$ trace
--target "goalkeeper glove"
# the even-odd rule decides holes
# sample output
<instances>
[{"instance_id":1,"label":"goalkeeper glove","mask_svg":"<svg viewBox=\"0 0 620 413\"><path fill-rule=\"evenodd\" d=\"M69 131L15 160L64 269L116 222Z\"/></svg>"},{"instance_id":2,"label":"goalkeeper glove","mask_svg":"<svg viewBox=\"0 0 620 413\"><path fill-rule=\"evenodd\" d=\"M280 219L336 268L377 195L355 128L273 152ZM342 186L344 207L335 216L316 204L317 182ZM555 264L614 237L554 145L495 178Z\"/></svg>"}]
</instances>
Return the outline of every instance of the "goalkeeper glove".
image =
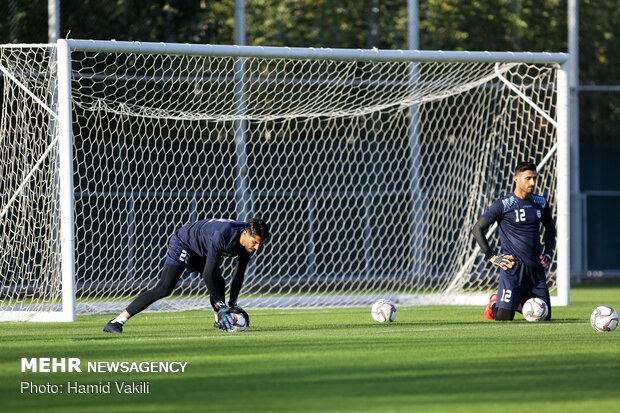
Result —
<instances>
[{"instance_id":1,"label":"goalkeeper glove","mask_svg":"<svg viewBox=\"0 0 620 413\"><path fill-rule=\"evenodd\" d=\"M217 309L218 317L218 327L223 331L229 331L234 321L231 315L232 308L228 307L224 302L218 302L214 304Z\"/></svg>"},{"instance_id":2,"label":"goalkeeper glove","mask_svg":"<svg viewBox=\"0 0 620 413\"><path fill-rule=\"evenodd\" d=\"M540 258L540 262L544 269L547 269L550 265L551 261L551 257L550 254L541 254L539 258Z\"/></svg>"},{"instance_id":3,"label":"goalkeeper glove","mask_svg":"<svg viewBox=\"0 0 620 413\"><path fill-rule=\"evenodd\" d=\"M513 267L515 263L513 255L501 254L492 254L488 260L491 263L505 270L509 269Z\"/></svg>"}]
</instances>

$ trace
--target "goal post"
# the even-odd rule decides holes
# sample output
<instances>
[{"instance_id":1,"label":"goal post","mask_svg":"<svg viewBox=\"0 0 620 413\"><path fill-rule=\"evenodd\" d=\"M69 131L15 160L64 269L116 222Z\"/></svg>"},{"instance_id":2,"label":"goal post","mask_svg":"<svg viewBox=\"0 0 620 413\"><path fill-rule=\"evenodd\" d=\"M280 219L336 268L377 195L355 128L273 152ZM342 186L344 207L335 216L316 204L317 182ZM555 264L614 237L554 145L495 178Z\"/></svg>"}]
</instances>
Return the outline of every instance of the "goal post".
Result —
<instances>
[{"instance_id":1,"label":"goal post","mask_svg":"<svg viewBox=\"0 0 620 413\"><path fill-rule=\"evenodd\" d=\"M569 60L562 62L558 70L557 107L557 172L557 238L557 296L555 305L570 305L570 299L570 173L570 145L569 126L570 122L569 115Z\"/></svg>"},{"instance_id":2,"label":"goal post","mask_svg":"<svg viewBox=\"0 0 620 413\"><path fill-rule=\"evenodd\" d=\"M60 228L60 241L62 292L62 312L60 321L75 321L75 270L74 207L73 154L72 123L73 118L71 53L67 43L60 40L57 44L58 114L58 128L57 132L58 140L58 164Z\"/></svg>"},{"instance_id":3,"label":"goal post","mask_svg":"<svg viewBox=\"0 0 620 413\"><path fill-rule=\"evenodd\" d=\"M1 141L3 177L1 183L2 235L0 320L72 321L76 315L119 312L139 293L157 283L170 235L183 224L205 218L245 219L258 213L270 224L272 237L249 266L240 300L246 308L366 306L379 297L389 297L401 305L484 304L497 282L498 272L483 262L470 233L471 226L492 200L511 190L515 163L527 159L540 165L539 193L549 198L557 226L557 246L549 276L553 305L569 304L569 167L567 55L559 53L457 52L321 49L148 43L62 39L55 45L0 46L0 69L3 73ZM154 303L148 311L176 311L209 308L208 293L199 273L184 274L172 296ZM231 273L233 260L223 260L223 275ZM492 244L497 245L497 234L489 234Z\"/></svg>"}]
</instances>

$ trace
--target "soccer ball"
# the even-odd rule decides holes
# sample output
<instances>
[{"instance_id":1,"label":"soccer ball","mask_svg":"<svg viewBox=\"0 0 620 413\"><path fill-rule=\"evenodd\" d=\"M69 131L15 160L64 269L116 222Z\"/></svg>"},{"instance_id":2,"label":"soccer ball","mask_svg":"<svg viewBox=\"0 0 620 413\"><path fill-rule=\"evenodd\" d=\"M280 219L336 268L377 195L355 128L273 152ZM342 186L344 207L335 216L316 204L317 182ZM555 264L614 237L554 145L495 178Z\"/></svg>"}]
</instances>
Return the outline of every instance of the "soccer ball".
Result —
<instances>
[{"instance_id":1,"label":"soccer ball","mask_svg":"<svg viewBox=\"0 0 620 413\"><path fill-rule=\"evenodd\" d=\"M535 297L527 300L523 306L522 312L524 319L531 322L536 321L544 320L549 313L549 308L546 302L539 298Z\"/></svg>"},{"instance_id":2,"label":"soccer ball","mask_svg":"<svg viewBox=\"0 0 620 413\"><path fill-rule=\"evenodd\" d=\"M618 315L616 311L611 307L607 306L598 306L592 313L590 319L592 327L598 332L614 331L618 325Z\"/></svg>"},{"instance_id":3,"label":"soccer ball","mask_svg":"<svg viewBox=\"0 0 620 413\"><path fill-rule=\"evenodd\" d=\"M236 313L231 313L232 319L233 317L233 322L229 331L230 332L241 332L246 330L247 326L247 322L245 318L242 314Z\"/></svg>"},{"instance_id":4,"label":"soccer ball","mask_svg":"<svg viewBox=\"0 0 620 413\"><path fill-rule=\"evenodd\" d=\"M373 319L378 322L392 322L396 319L397 309L394 303L388 299L378 299L373 305L371 310L371 314Z\"/></svg>"}]
</instances>

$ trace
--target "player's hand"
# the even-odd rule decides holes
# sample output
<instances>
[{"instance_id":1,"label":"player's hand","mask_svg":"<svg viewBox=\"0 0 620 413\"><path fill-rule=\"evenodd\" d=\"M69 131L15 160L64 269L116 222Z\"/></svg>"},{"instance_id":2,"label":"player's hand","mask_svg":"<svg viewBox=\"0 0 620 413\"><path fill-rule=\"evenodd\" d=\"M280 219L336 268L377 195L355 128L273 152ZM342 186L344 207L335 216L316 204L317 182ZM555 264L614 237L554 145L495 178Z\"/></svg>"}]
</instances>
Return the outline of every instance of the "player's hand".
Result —
<instances>
[{"instance_id":1,"label":"player's hand","mask_svg":"<svg viewBox=\"0 0 620 413\"><path fill-rule=\"evenodd\" d=\"M214 304L217 309L218 315L218 325L221 330L225 331L229 331L234 321L231 315L232 308L228 306L223 302L218 302Z\"/></svg>"},{"instance_id":2,"label":"player's hand","mask_svg":"<svg viewBox=\"0 0 620 413\"><path fill-rule=\"evenodd\" d=\"M548 254L541 254L539 258L540 258L540 262L544 269L546 269L550 266L551 260L551 256Z\"/></svg>"},{"instance_id":3,"label":"player's hand","mask_svg":"<svg viewBox=\"0 0 620 413\"><path fill-rule=\"evenodd\" d=\"M232 310L230 307L223 307L218 310L218 325L221 330L225 331L229 331L234 321L231 314Z\"/></svg>"},{"instance_id":4,"label":"player's hand","mask_svg":"<svg viewBox=\"0 0 620 413\"><path fill-rule=\"evenodd\" d=\"M515 264L514 256L510 255L502 254L496 254L498 255L493 255L489 258L489 262L505 270L512 268Z\"/></svg>"}]
</instances>

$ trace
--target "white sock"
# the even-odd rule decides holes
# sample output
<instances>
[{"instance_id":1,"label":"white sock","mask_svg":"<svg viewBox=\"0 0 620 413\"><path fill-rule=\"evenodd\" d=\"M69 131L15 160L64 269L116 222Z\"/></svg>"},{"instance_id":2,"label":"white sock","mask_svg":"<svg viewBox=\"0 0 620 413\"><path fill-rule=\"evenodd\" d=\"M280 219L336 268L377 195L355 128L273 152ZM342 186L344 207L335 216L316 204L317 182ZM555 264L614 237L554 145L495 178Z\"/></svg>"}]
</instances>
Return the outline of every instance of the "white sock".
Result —
<instances>
[{"instance_id":1,"label":"white sock","mask_svg":"<svg viewBox=\"0 0 620 413\"><path fill-rule=\"evenodd\" d=\"M116 318L111 321L114 323L119 323L123 326L128 319L121 313Z\"/></svg>"}]
</instances>

